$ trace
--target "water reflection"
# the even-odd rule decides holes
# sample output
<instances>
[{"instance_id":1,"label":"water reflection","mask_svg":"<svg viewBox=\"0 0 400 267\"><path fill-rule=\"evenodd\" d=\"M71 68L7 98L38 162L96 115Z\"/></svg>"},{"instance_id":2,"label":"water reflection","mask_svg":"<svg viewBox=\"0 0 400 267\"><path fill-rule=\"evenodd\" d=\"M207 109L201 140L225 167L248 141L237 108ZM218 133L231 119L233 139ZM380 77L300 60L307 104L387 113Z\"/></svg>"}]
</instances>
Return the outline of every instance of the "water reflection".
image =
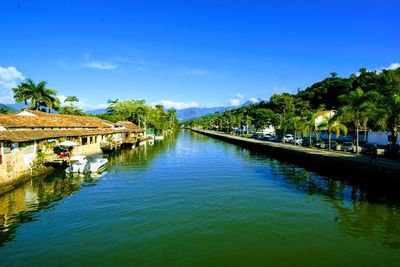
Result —
<instances>
[{"instance_id":1,"label":"water reflection","mask_svg":"<svg viewBox=\"0 0 400 267\"><path fill-rule=\"evenodd\" d=\"M66 176L62 173L58 172L48 176L33 179L29 182L25 183L11 192L4 194L0 196L0 246L4 245L4 243L13 239L15 232L17 226L23 223L35 220L35 216L34 211L51 208L56 202L65 197L72 195L82 186L90 186L95 184L99 177L99 175L76 175Z\"/></svg>"},{"instance_id":2,"label":"water reflection","mask_svg":"<svg viewBox=\"0 0 400 267\"><path fill-rule=\"evenodd\" d=\"M237 146L234 150L245 160L254 163L257 172L264 172L267 179L272 179L279 185L285 188L289 188L301 193L311 196L321 196L324 201L336 211L332 218L343 232L357 238L372 238L382 240L383 244L395 249L400 249L400 196L396 187L392 187L389 185L375 185L351 182L346 179L339 177L322 176L314 172L305 169L293 164L271 158L264 154L254 151L245 149Z\"/></svg>"},{"instance_id":3,"label":"water reflection","mask_svg":"<svg viewBox=\"0 0 400 267\"><path fill-rule=\"evenodd\" d=\"M131 167L126 169L118 169L118 172L130 171L133 169L140 169L142 170L148 168L152 163L154 158L161 153L167 150L173 149L176 145L175 141L179 134L177 133L168 135L163 141L155 141L153 145L150 145L149 142L144 142L139 146L132 149L119 150L108 157L110 167L115 166L126 166Z\"/></svg>"},{"instance_id":4,"label":"water reflection","mask_svg":"<svg viewBox=\"0 0 400 267\"><path fill-rule=\"evenodd\" d=\"M6 243L14 239L17 227L24 223L37 220L35 212L40 210L52 208L58 201L75 193L83 187L95 186L101 177L107 174L107 172L99 174L80 174L66 175L64 172L60 171L46 177L41 177L33 179L10 192L0 195L0 247ZM142 146L119 151L118 152L108 156L109 162L108 170L113 172L113 167L118 166L132 166L133 168L144 169L150 166L151 162L154 157L167 149L172 149L174 141L178 135L169 135L166 141L161 142L157 142L153 145L146 144ZM124 169L118 169L119 173Z\"/></svg>"}]
</instances>

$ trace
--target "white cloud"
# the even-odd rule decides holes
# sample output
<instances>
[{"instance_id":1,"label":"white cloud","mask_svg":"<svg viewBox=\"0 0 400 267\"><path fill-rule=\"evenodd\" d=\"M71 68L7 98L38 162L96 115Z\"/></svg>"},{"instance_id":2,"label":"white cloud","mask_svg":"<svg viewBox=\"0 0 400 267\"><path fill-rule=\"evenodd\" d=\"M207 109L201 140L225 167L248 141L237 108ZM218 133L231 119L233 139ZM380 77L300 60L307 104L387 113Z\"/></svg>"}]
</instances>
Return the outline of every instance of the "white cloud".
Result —
<instances>
[{"instance_id":1,"label":"white cloud","mask_svg":"<svg viewBox=\"0 0 400 267\"><path fill-rule=\"evenodd\" d=\"M22 73L18 71L15 67L9 66L11 67L4 68L0 66L0 88L3 89L8 89L12 88L16 86L18 81L25 79L25 78Z\"/></svg>"},{"instance_id":2,"label":"white cloud","mask_svg":"<svg viewBox=\"0 0 400 267\"><path fill-rule=\"evenodd\" d=\"M105 70L109 70L116 69L117 67L117 65L113 63L105 61L95 60L91 59L91 55L89 53L85 53L83 56L85 62L83 65L83 67L96 69Z\"/></svg>"},{"instance_id":3,"label":"white cloud","mask_svg":"<svg viewBox=\"0 0 400 267\"><path fill-rule=\"evenodd\" d=\"M161 104L165 107L167 108L182 109L196 107L200 107L200 105L196 102L191 101L189 102L177 102L170 100L161 100Z\"/></svg>"},{"instance_id":4,"label":"white cloud","mask_svg":"<svg viewBox=\"0 0 400 267\"><path fill-rule=\"evenodd\" d=\"M229 102L231 106L239 106L240 104L240 100L236 99L231 99Z\"/></svg>"},{"instance_id":5,"label":"white cloud","mask_svg":"<svg viewBox=\"0 0 400 267\"><path fill-rule=\"evenodd\" d=\"M23 81L21 80L25 79L24 75L20 72L14 67L13 66L7 67L4 68L0 66L0 102L3 103L14 103L13 93L11 89L12 88L17 86L18 82Z\"/></svg>"},{"instance_id":6,"label":"white cloud","mask_svg":"<svg viewBox=\"0 0 400 267\"><path fill-rule=\"evenodd\" d=\"M400 68L400 63L394 63L390 64L388 67L384 67L377 70L378 72L382 72L384 70L394 70Z\"/></svg>"},{"instance_id":7,"label":"white cloud","mask_svg":"<svg viewBox=\"0 0 400 267\"><path fill-rule=\"evenodd\" d=\"M107 104L94 104L90 103L90 100L86 99L82 99L78 97L79 101L80 102L74 102L73 105L75 107L81 109L85 111L87 110L102 109L106 108L109 105ZM61 95L56 96L58 97L60 101L62 106L68 106L70 105L69 102L64 102L67 97L68 96Z\"/></svg>"},{"instance_id":8,"label":"white cloud","mask_svg":"<svg viewBox=\"0 0 400 267\"><path fill-rule=\"evenodd\" d=\"M236 96L237 98L241 99L245 96L243 94L239 93L237 93Z\"/></svg>"},{"instance_id":9,"label":"white cloud","mask_svg":"<svg viewBox=\"0 0 400 267\"><path fill-rule=\"evenodd\" d=\"M261 101L257 98L250 98L249 101L253 103L257 103Z\"/></svg>"},{"instance_id":10,"label":"white cloud","mask_svg":"<svg viewBox=\"0 0 400 267\"><path fill-rule=\"evenodd\" d=\"M118 66L109 62L101 61L96 61L92 60L87 62L82 66L89 68L105 70L110 70L118 68L116 67Z\"/></svg>"},{"instance_id":11,"label":"white cloud","mask_svg":"<svg viewBox=\"0 0 400 267\"><path fill-rule=\"evenodd\" d=\"M377 73L381 73L384 70L394 70L400 68L400 63L393 63L389 65L390 66L379 68L372 71L373 73L375 70ZM360 72L356 72L357 73L353 73L355 74L353 75L360 76L361 73ZM372 70L366 70L369 72Z\"/></svg>"}]
</instances>

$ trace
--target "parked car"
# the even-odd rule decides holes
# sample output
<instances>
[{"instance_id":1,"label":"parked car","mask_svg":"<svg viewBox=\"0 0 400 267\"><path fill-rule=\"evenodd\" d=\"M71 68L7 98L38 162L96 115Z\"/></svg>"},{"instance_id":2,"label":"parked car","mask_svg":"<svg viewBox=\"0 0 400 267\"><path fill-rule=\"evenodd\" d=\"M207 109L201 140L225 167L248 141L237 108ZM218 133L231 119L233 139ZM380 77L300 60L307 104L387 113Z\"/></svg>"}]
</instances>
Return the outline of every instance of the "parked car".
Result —
<instances>
[{"instance_id":1,"label":"parked car","mask_svg":"<svg viewBox=\"0 0 400 267\"><path fill-rule=\"evenodd\" d=\"M268 141L272 141L275 142L279 140L277 136L275 135L271 135L268 139Z\"/></svg>"},{"instance_id":2,"label":"parked car","mask_svg":"<svg viewBox=\"0 0 400 267\"><path fill-rule=\"evenodd\" d=\"M303 141L304 140L300 137L296 137L296 138L289 141L289 143L296 144L297 145L301 145Z\"/></svg>"},{"instance_id":3,"label":"parked car","mask_svg":"<svg viewBox=\"0 0 400 267\"><path fill-rule=\"evenodd\" d=\"M305 138L302 143L303 146L308 147L310 146L310 140L309 138ZM315 146L315 140L311 140L311 146Z\"/></svg>"},{"instance_id":4,"label":"parked car","mask_svg":"<svg viewBox=\"0 0 400 267\"><path fill-rule=\"evenodd\" d=\"M336 150L340 150L341 145L337 143L339 142L336 141L331 141L330 144L330 149ZM328 143L326 145L329 149L329 143Z\"/></svg>"},{"instance_id":5,"label":"parked car","mask_svg":"<svg viewBox=\"0 0 400 267\"><path fill-rule=\"evenodd\" d=\"M327 147L327 145L324 140L320 140L316 142L315 146L318 148L319 148L323 149Z\"/></svg>"},{"instance_id":6,"label":"parked car","mask_svg":"<svg viewBox=\"0 0 400 267\"><path fill-rule=\"evenodd\" d=\"M353 143L351 142L344 142L341 146L341 150L347 152L355 152L355 147Z\"/></svg>"},{"instance_id":7,"label":"parked car","mask_svg":"<svg viewBox=\"0 0 400 267\"><path fill-rule=\"evenodd\" d=\"M373 143L367 143L362 146L362 148L361 153L367 155L384 155L386 151L387 150L383 147L381 147Z\"/></svg>"},{"instance_id":8,"label":"parked car","mask_svg":"<svg viewBox=\"0 0 400 267\"><path fill-rule=\"evenodd\" d=\"M395 154L400 155L400 145L398 144L397 144L394 149L395 153Z\"/></svg>"},{"instance_id":9,"label":"parked car","mask_svg":"<svg viewBox=\"0 0 400 267\"><path fill-rule=\"evenodd\" d=\"M264 140L269 141L269 140L271 136L271 134L264 134Z\"/></svg>"},{"instance_id":10,"label":"parked car","mask_svg":"<svg viewBox=\"0 0 400 267\"><path fill-rule=\"evenodd\" d=\"M291 134L286 134L282 139L281 141L284 142L290 142L290 140L294 140L294 136Z\"/></svg>"},{"instance_id":11,"label":"parked car","mask_svg":"<svg viewBox=\"0 0 400 267\"><path fill-rule=\"evenodd\" d=\"M265 136L262 134L258 134L256 138L256 139L261 140L265 140Z\"/></svg>"}]
</instances>

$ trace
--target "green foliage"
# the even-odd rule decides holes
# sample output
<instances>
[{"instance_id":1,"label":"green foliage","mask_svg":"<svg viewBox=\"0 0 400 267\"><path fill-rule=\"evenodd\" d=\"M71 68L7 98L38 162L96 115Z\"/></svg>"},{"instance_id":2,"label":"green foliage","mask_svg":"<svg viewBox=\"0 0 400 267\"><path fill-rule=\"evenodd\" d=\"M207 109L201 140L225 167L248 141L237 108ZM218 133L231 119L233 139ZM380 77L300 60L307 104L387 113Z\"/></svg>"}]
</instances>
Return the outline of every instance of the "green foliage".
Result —
<instances>
[{"instance_id":1,"label":"green foliage","mask_svg":"<svg viewBox=\"0 0 400 267\"><path fill-rule=\"evenodd\" d=\"M9 109L5 107L0 107L0 114L10 114L11 113L10 109Z\"/></svg>"},{"instance_id":2,"label":"green foliage","mask_svg":"<svg viewBox=\"0 0 400 267\"><path fill-rule=\"evenodd\" d=\"M37 84L30 79L27 79L21 83L15 88L12 89L14 93L14 97L17 102L25 102L25 108L29 107L28 106L28 100L30 100L30 109L39 110L47 110L44 108L48 108L49 114L51 109L58 110L60 106L60 102L56 95L57 91L53 89L47 88L47 81L41 81Z\"/></svg>"},{"instance_id":3,"label":"green foliage","mask_svg":"<svg viewBox=\"0 0 400 267\"><path fill-rule=\"evenodd\" d=\"M64 107L60 107L59 109L59 113L62 114L66 115L70 115L85 116L85 112L84 114L83 110L76 108L72 106L66 106Z\"/></svg>"},{"instance_id":4,"label":"green foliage","mask_svg":"<svg viewBox=\"0 0 400 267\"><path fill-rule=\"evenodd\" d=\"M65 102L69 102L71 107L72 107L74 102L79 102L79 99L75 96L67 96L65 100L63 101Z\"/></svg>"},{"instance_id":5,"label":"green foliage","mask_svg":"<svg viewBox=\"0 0 400 267\"><path fill-rule=\"evenodd\" d=\"M314 133L318 135L320 130L315 125L316 111L336 110L338 115L325 123L329 133L333 132L346 134L348 129L354 135L358 146L358 134L361 130L365 131L370 130L391 131L393 138L393 147L398 138L397 134L400 129L400 68L393 70L384 70L379 73L375 71L368 71L364 68L360 68L358 75L354 74L347 78L338 77L336 72L330 73L330 77L315 83L303 91L299 90L296 94L285 93L272 95L269 101L263 101L259 103L194 119L184 123L186 126L212 129L216 130L231 131L233 127L240 127L251 124L258 129L272 125L282 133L289 132L296 134L301 133L310 137Z\"/></svg>"},{"instance_id":6,"label":"green foliage","mask_svg":"<svg viewBox=\"0 0 400 267\"><path fill-rule=\"evenodd\" d=\"M115 122L118 121L130 121L141 127L146 129L150 129L154 130L155 134L161 134L168 130L174 130L176 127L178 122L176 116L176 111L171 109L166 112L162 105L158 105L154 108L148 105L146 105L144 100L117 101L119 100L108 100L109 105L107 109L107 114L98 115L98 117Z\"/></svg>"}]
</instances>

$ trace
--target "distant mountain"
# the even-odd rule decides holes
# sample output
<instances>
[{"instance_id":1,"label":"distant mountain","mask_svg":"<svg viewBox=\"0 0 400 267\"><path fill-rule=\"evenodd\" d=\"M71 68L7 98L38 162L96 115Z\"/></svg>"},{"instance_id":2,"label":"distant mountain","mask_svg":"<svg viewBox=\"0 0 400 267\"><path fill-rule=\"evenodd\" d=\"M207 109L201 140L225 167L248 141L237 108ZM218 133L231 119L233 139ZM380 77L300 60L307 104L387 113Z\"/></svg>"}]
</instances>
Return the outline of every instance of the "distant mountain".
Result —
<instances>
[{"instance_id":1,"label":"distant mountain","mask_svg":"<svg viewBox=\"0 0 400 267\"><path fill-rule=\"evenodd\" d=\"M89 110L85 111L85 114L91 114L95 115L107 113L106 109L97 109L93 110Z\"/></svg>"},{"instance_id":2,"label":"distant mountain","mask_svg":"<svg viewBox=\"0 0 400 267\"><path fill-rule=\"evenodd\" d=\"M24 103L15 103L13 104L0 104L1 107L3 107L7 108L13 112L19 111L25 107Z\"/></svg>"},{"instance_id":3,"label":"distant mountain","mask_svg":"<svg viewBox=\"0 0 400 267\"><path fill-rule=\"evenodd\" d=\"M204 116L209 114L213 114L217 112L222 112L225 110L229 110L246 106L262 101L258 98L257 101L251 101L249 100L239 106L228 106L222 107L202 108L189 108L178 110L176 111L178 120L182 122L196 118Z\"/></svg>"},{"instance_id":4,"label":"distant mountain","mask_svg":"<svg viewBox=\"0 0 400 267\"><path fill-rule=\"evenodd\" d=\"M10 112L15 112L15 111L6 105L0 103L0 109L4 109L9 111Z\"/></svg>"},{"instance_id":5,"label":"distant mountain","mask_svg":"<svg viewBox=\"0 0 400 267\"><path fill-rule=\"evenodd\" d=\"M184 109L176 110L178 120L182 122L185 121L195 118L204 116L209 114L213 114L217 112L222 112L225 110L229 110L246 106L256 103L257 101L259 102L262 100L258 99L256 100L258 101L253 100L249 100L243 103L242 105L238 106L213 107L209 108L200 108L202 107L196 108L188 108ZM89 110L85 111L85 114L92 114L94 115L107 113L106 109L96 109L92 110Z\"/></svg>"},{"instance_id":6,"label":"distant mountain","mask_svg":"<svg viewBox=\"0 0 400 267\"><path fill-rule=\"evenodd\" d=\"M227 109L231 109L235 107L222 107L202 108L198 108L194 107L196 108L191 108L181 109L176 111L178 120L182 122L185 121L189 120L194 118L201 117L208 114L214 114L212 113L223 111Z\"/></svg>"},{"instance_id":7,"label":"distant mountain","mask_svg":"<svg viewBox=\"0 0 400 267\"><path fill-rule=\"evenodd\" d=\"M261 102L262 100L258 98L256 99L248 100L238 107L242 107L250 105Z\"/></svg>"}]
</instances>

